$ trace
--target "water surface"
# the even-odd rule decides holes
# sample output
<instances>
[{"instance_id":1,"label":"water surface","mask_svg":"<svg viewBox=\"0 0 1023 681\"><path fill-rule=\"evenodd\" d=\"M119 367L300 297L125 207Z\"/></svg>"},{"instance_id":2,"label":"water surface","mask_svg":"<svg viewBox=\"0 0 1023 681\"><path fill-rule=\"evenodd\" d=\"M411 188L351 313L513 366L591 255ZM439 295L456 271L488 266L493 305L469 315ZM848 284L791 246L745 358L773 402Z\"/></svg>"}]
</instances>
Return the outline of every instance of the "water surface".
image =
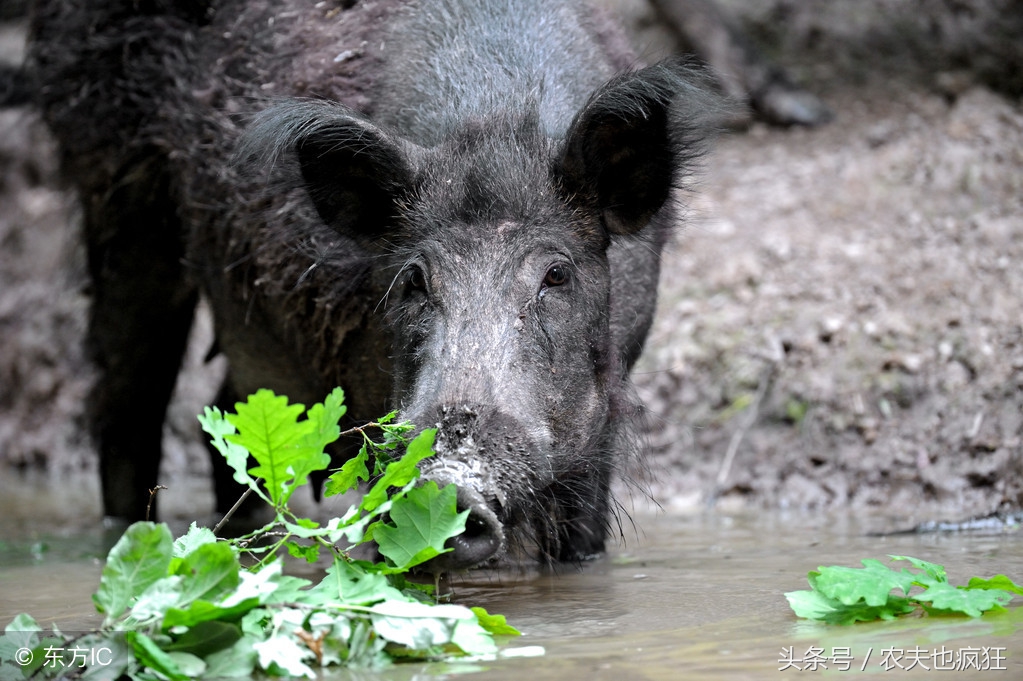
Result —
<instances>
[{"instance_id":1,"label":"water surface","mask_svg":"<svg viewBox=\"0 0 1023 681\"><path fill-rule=\"evenodd\" d=\"M469 679L693 679L704 678L743 679L863 676L1023 679L1023 606L983 618L921 618L842 627L799 621L788 608L783 592L806 588L805 573L819 565L858 565L861 558L885 559L886 554L910 555L945 565L952 583L965 583L971 576L1004 573L1023 581L1023 533L868 536L868 531L891 525L882 518L864 518L849 514L814 515L769 512L729 515L714 513L638 516L625 541L600 560L552 573L532 569L476 572L451 584L456 601L506 615L525 635L507 642L506 648L544 647L544 656L505 659L471 665L409 665L379 672L333 672L331 679L418 679L459 676ZM100 622L89 600L98 583L103 554L117 532L104 532L86 482L76 487L25 478L0 484L0 626L22 611L67 630L91 627ZM836 647L846 663L798 671L811 659L832 658ZM988 669L939 671L935 665L954 665L956 656ZM891 665L901 652L900 665L917 664L909 671ZM943 663L942 651L952 658Z\"/></svg>"}]
</instances>

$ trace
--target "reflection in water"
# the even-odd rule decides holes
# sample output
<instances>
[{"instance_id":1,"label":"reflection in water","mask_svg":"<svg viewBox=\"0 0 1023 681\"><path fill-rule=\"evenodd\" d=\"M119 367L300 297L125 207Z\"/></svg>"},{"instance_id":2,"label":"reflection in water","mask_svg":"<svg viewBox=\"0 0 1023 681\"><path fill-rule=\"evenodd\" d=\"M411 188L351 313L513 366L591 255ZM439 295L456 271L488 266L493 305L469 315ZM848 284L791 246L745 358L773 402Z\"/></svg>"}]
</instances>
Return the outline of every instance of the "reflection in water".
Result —
<instances>
[{"instance_id":1,"label":"reflection in water","mask_svg":"<svg viewBox=\"0 0 1023 681\"><path fill-rule=\"evenodd\" d=\"M507 647L544 646L544 657L501 660L471 665L411 665L373 673L336 672L329 679L422 679L469 673L471 679L661 679L698 678L750 679L871 674L894 678L927 674L948 678L1023 679L1023 606L982 618L926 618L839 627L796 620L782 593L806 587L805 574L820 565L858 565L861 558L885 559L886 554L911 555L946 565L952 583L965 583L970 576L1005 573L1019 581L1023 576L1023 537L1019 534L866 536L884 525L883 519L861 519L848 514L812 515L763 513L733 516L714 514L636 518L640 532L603 559L554 573L532 569L475 572L452 580L455 600L504 614L525 636L508 641ZM15 495L0 482L0 627L22 610L69 630L99 623L89 599L98 582L106 538L92 509L73 513L74 495L22 480ZM985 648L993 667L1006 670L941 673L923 668L935 665L932 655L942 651L978 659ZM903 666L918 657L915 669L884 671L884 652L887 648L889 664L899 650ZM802 666L818 664L813 671L780 670L786 657Z\"/></svg>"}]
</instances>

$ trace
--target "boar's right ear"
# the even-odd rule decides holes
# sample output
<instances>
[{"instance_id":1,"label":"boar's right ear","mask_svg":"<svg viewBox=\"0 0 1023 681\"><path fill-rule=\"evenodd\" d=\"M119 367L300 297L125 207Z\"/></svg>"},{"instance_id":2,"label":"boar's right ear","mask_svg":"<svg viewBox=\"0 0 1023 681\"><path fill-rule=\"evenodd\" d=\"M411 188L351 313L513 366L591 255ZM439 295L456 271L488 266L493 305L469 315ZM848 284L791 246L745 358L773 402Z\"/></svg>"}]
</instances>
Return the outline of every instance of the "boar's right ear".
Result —
<instances>
[{"instance_id":1,"label":"boar's right ear","mask_svg":"<svg viewBox=\"0 0 1023 681\"><path fill-rule=\"evenodd\" d=\"M322 220L339 233L371 239L381 235L393 220L400 195L410 189L414 175L410 162L409 145L390 136L345 107L331 102L315 101L295 101L277 105L260 114L246 133L236 155L242 157L260 156L272 166L278 158L292 149L297 153L302 182Z\"/></svg>"},{"instance_id":2,"label":"boar's right ear","mask_svg":"<svg viewBox=\"0 0 1023 681\"><path fill-rule=\"evenodd\" d=\"M692 162L702 153L702 126L695 115L695 102L706 100L706 93L691 82L698 75L681 60L675 59L616 77L594 93L575 117L566 136L559 168L564 187L572 199L598 211L605 227L611 234L633 234L642 229L669 198L672 190L691 169Z\"/></svg>"}]
</instances>

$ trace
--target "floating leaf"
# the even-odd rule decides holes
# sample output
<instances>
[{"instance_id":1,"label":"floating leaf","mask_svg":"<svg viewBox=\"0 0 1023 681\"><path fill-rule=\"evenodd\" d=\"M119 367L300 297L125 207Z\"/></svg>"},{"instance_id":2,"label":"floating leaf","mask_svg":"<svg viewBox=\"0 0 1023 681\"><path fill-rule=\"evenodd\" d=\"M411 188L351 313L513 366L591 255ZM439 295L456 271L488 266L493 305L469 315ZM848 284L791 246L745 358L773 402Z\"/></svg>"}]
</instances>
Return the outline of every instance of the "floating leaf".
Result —
<instances>
[{"instance_id":1,"label":"floating leaf","mask_svg":"<svg viewBox=\"0 0 1023 681\"><path fill-rule=\"evenodd\" d=\"M911 557L905 556L889 555L889 558L896 561L908 561L915 567L924 571L925 574L932 578L934 581L943 583L947 582L947 575L944 567L939 565Z\"/></svg>"},{"instance_id":2,"label":"floating leaf","mask_svg":"<svg viewBox=\"0 0 1023 681\"><path fill-rule=\"evenodd\" d=\"M988 580L973 578L967 587L954 587L948 583L945 567L912 557L891 555L892 560L910 562L920 573L912 573L907 570L896 571L875 560L864 559L862 569L837 566L820 568L807 574L812 591L798 591L785 594L794 612L801 617L840 624L891 618L923 607L930 612L948 614L962 614L977 617L987 611L1001 609L1013 598L1013 593L1020 593L1020 587L1002 574ZM909 594L913 585L925 587L922 593ZM891 593L898 589L906 595Z\"/></svg>"},{"instance_id":3,"label":"floating leaf","mask_svg":"<svg viewBox=\"0 0 1023 681\"><path fill-rule=\"evenodd\" d=\"M386 575L364 571L357 565L340 557L336 557L333 565L327 569L327 574L319 584L308 592L304 601L325 605L333 603L341 603L353 605L368 605L387 600L409 600L398 589L394 588Z\"/></svg>"},{"instance_id":4,"label":"floating leaf","mask_svg":"<svg viewBox=\"0 0 1023 681\"><path fill-rule=\"evenodd\" d=\"M978 577L974 577L970 579L967 585L966 589L995 589L1013 593L1019 595L1023 595L1023 588L1004 575L999 574L989 579L983 579Z\"/></svg>"},{"instance_id":5,"label":"floating leaf","mask_svg":"<svg viewBox=\"0 0 1023 681\"><path fill-rule=\"evenodd\" d=\"M253 644L253 648L258 656L259 666L271 675L314 678L315 672L303 660L312 656L310 649L301 645L294 639L286 636L275 636L266 640Z\"/></svg>"},{"instance_id":6,"label":"floating leaf","mask_svg":"<svg viewBox=\"0 0 1023 681\"><path fill-rule=\"evenodd\" d=\"M915 596L916 600L930 603L931 607L948 612L962 613L974 617L980 617L985 611L1005 606L1013 597L1011 593L996 589L969 589L957 588L945 583L931 585L922 593Z\"/></svg>"},{"instance_id":7,"label":"floating leaf","mask_svg":"<svg viewBox=\"0 0 1023 681\"><path fill-rule=\"evenodd\" d=\"M914 610L915 606L906 597L890 596L884 604L876 606L869 605L861 600L848 605L837 599L827 597L817 590L788 592L784 594L794 612L800 617L822 621L833 624L851 624L857 621L889 620Z\"/></svg>"},{"instance_id":8,"label":"floating leaf","mask_svg":"<svg viewBox=\"0 0 1023 681\"><path fill-rule=\"evenodd\" d=\"M242 638L242 633L239 625L223 621L209 620L197 623L163 648L169 652L186 652L203 658L216 652L229 648Z\"/></svg>"},{"instance_id":9,"label":"floating leaf","mask_svg":"<svg viewBox=\"0 0 1023 681\"><path fill-rule=\"evenodd\" d=\"M250 635L244 635L230 647L208 655L204 658L207 665L206 675L210 678L251 678L258 662L258 655L253 645L263 639Z\"/></svg>"},{"instance_id":10,"label":"floating leaf","mask_svg":"<svg viewBox=\"0 0 1023 681\"><path fill-rule=\"evenodd\" d=\"M897 588L908 594L914 580L913 574L905 571L896 572L875 559L865 559L861 561L865 568L831 567L819 567L817 571L809 573L808 578L812 587L827 597L835 599L847 605L852 605L863 599L868 606L882 606L887 602L889 593Z\"/></svg>"},{"instance_id":11,"label":"floating leaf","mask_svg":"<svg viewBox=\"0 0 1023 681\"><path fill-rule=\"evenodd\" d=\"M461 606L449 604L439 605L430 605L419 602L388 600L373 607L371 611L374 628L378 635L393 642L415 649L420 649L443 645L453 640L456 624L459 620L470 620L475 621L475 617L470 610Z\"/></svg>"},{"instance_id":12,"label":"floating leaf","mask_svg":"<svg viewBox=\"0 0 1023 681\"><path fill-rule=\"evenodd\" d=\"M189 681L190 677L184 673L172 657L161 649L148 635L137 631L130 631L125 634L126 640L132 647L138 660L142 665L150 668L173 681Z\"/></svg>"},{"instance_id":13,"label":"floating leaf","mask_svg":"<svg viewBox=\"0 0 1023 681\"><path fill-rule=\"evenodd\" d=\"M477 617L478 622L485 630L494 635L500 635L517 636L522 635L520 631L514 627L508 624L505 615L491 614L483 607L472 607L471 610Z\"/></svg>"}]
</instances>

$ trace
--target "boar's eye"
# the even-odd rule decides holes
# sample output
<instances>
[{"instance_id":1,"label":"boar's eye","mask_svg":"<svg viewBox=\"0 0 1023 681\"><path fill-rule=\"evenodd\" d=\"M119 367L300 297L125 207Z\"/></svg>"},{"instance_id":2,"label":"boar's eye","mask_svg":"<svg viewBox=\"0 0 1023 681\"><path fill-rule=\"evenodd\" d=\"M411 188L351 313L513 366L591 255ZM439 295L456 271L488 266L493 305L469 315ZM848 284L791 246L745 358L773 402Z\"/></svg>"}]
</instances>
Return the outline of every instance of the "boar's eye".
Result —
<instances>
[{"instance_id":1,"label":"boar's eye","mask_svg":"<svg viewBox=\"0 0 1023 681\"><path fill-rule=\"evenodd\" d=\"M410 266L405 279L406 292L411 292L415 291L422 292L426 292L426 279L424 271L419 266Z\"/></svg>"},{"instance_id":2,"label":"boar's eye","mask_svg":"<svg viewBox=\"0 0 1023 681\"><path fill-rule=\"evenodd\" d=\"M545 275L543 282L543 287L555 287L564 285L569 281L570 275L568 266L559 263L549 267Z\"/></svg>"}]
</instances>

